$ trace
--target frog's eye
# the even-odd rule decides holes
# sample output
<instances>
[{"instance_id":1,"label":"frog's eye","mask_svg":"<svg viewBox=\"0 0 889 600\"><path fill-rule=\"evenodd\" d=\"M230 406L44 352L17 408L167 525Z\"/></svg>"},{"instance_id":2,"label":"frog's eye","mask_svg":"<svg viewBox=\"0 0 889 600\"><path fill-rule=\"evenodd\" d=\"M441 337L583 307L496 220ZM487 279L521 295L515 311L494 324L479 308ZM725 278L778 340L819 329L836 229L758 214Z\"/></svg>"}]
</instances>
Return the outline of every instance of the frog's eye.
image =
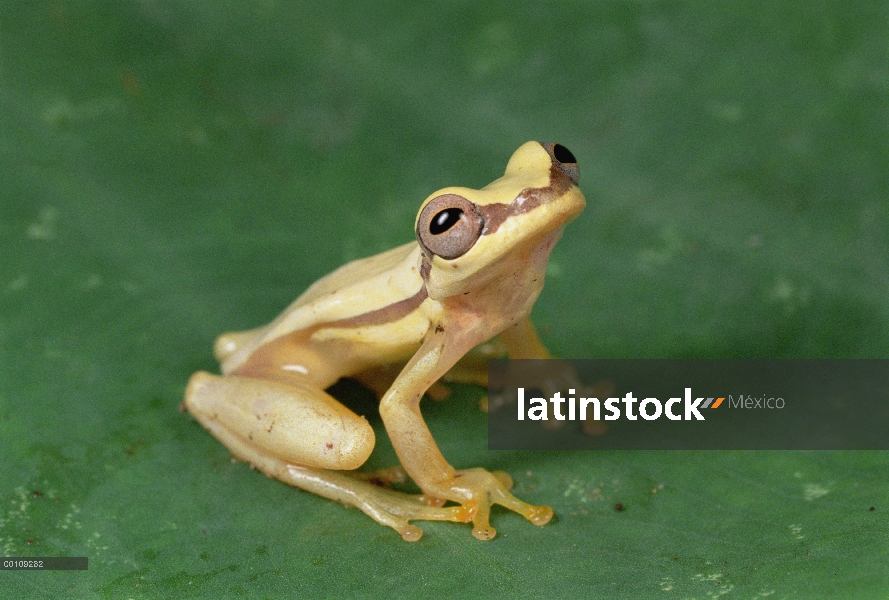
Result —
<instances>
[{"instance_id":1,"label":"frog's eye","mask_svg":"<svg viewBox=\"0 0 889 600\"><path fill-rule=\"evenodd\" d=\"M421 246L429 253L448 260L462 256L473 246L481 235L483 220L475 204L463 197L455 194L444 194L433 199L424 207L419 216L417 224L417 237Z\"/></svg>"},{"instance_id":2,"label":"frog's eye","mask_svg":"<svg viewBox=\"0 0 889 600\"><path fill-rule=\"evenodd\" d=\"M579 169L576 158L570 150L560 144L554 143L545 143L544 147L550 155L551 159L556 166L577 185L579 178Z\"/></svg>"}]
</instances>

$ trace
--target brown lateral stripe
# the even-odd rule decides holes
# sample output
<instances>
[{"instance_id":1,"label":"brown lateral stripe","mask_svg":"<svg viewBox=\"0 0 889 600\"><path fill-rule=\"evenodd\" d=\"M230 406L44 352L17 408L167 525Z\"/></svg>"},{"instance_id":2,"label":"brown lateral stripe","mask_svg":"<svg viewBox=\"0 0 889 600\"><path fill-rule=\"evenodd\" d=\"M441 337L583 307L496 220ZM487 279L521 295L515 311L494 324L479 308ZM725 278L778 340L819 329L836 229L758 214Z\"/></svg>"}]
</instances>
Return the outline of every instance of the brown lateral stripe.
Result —
<instances>
[{"instance_id":1,"label":"brown lateral stripe","mask_svg":"<svg viewBox=\"0 0 889 600\"><path fill-rule=\"evenodd\" d=\"M351 328L375 325L394 322L408 315L420 305L428 296L425 285L412 296L391 304L369 312L347 318L320 324L308 328L308 332L313 333L321 329L332 328Z\"/></svg>"}]
</instances>

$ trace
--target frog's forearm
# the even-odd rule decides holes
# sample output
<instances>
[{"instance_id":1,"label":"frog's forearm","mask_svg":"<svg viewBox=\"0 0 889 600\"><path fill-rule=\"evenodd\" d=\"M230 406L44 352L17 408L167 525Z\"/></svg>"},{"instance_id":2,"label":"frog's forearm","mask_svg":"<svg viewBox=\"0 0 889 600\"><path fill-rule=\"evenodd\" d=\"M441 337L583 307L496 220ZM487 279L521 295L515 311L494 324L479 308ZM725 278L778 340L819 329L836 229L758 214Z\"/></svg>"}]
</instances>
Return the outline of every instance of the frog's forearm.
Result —
<instances>
[{"instance_id":1,"label":"frog's forearm","mask_svg":"<svg viewBox=\"0 0 889 600\"><path fill-rule=\"evenodd\" d=\"M444 328L436 327L417 353L381 400L380 412L394 448L404 468L421 488L452 480L457 472L445 459L438 448L421 414L419 406L423 394L429 386L447 372L468 349L474 346L475 340L465 336L447 334Z\"/></svg>"},{"instance_id":2,"label":"frog's forearm","mask_svg":"<svg viewBox=\"0 0 889 600\"><path fill-rule=\"evenodd\" d=\"M381 413L391 440L402 465L407 472L421 487L450 480L455 476L456 471L445 459L438 448L419 411L419 402L407 405L401 404L395 401L381 406Z\"/></svg>"}]
</instances>

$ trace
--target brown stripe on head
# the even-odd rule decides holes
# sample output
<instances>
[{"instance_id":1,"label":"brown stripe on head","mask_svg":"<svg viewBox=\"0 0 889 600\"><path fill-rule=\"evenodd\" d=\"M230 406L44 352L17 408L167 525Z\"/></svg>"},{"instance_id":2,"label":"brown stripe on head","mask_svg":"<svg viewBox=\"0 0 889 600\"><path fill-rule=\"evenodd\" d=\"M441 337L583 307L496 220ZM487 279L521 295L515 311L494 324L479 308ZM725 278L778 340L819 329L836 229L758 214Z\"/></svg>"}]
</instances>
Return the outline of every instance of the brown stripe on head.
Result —
<instances>
[{"instance_id":1,"label":"brown stripe on head","mask_svg":"<svg viewBox=\"0 0 889 600\"><path fill-rule=\"evenodd\" d=\"M495 233L507 218L533 210L545 202L546 198L566 192L572 185L576 185L576 180L572 179L566 171L566 167L562 167L555 160L550 168L550 182L548 186L539 188L528 188L524 190L510 203L499 203L484 205L478 207L484 221L484 225L481 235L487 235ZM575 173L578 167L573 163ZM546 144L545 148L551 144Z\"/></svg>"}]
</instances>

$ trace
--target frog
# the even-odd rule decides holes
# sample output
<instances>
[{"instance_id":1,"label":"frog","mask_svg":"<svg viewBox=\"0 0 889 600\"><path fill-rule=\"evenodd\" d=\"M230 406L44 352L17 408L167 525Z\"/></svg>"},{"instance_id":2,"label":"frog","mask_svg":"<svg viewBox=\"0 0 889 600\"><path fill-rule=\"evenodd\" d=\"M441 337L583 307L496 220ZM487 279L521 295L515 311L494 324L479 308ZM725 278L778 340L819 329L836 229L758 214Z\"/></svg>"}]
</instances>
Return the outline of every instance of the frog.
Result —
<instances>
[{"instance_id":1,"label":"frog","mask_svg":"<svg viewBox=\"0 0 889 600\"><path fill-rule=\"evenodd\" d=\"M346 264L314 283L270 324L250 330L221 334L213 346L220 367L219 375L200 370L190 377L182 406L239 460L291 486L358 508L374 520L397 531L405 541L419 541L424 531L410 521L471 522L473 537L488 541L497 535L490 522L492 504L500 505L541 527L552 519L553 509L524 502L512 494L513 481L507 473L479 468L456 469L444 458L420 411L421 397L444 380L485 385L484 355L494 344L512 358L550 358L528 315L543 287L550 254L567 224L583 211L586 201L578 186L579 170L575 156L562 144L532 142L521 145L509 159L503 176L482 188L446 187L430 195L421 205L415 221L415 240L382 253ZM379 397L379 413L400 465L371 472L359 471L376 444L375 432L369 423L326 391L341 378L352 378L372 389ZM391 484L411 478L421 494L402 492Z\"/></svg>"}]
</instances>

